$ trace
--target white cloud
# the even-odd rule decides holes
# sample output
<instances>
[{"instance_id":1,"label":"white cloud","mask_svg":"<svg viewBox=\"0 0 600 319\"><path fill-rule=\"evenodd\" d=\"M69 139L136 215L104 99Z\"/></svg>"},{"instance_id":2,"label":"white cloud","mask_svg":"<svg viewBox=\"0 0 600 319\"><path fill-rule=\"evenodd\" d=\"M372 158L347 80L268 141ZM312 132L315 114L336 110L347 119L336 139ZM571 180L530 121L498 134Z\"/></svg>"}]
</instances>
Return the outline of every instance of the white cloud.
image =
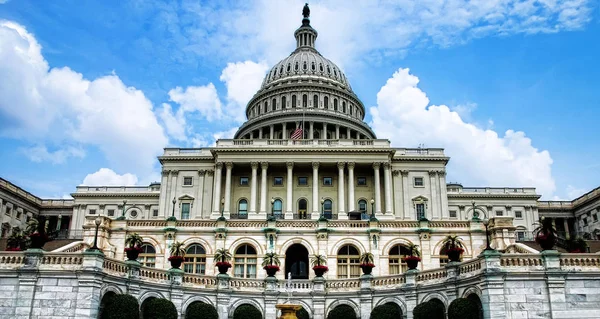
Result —
<instances>
[{"instance_id":1,"label":"white cloud","mask_svg":"<svg viewBox=\"0 0 600 319\"><path fill-rule=\"evenodd\" d=\"M219 79L225 83L227 90L227 96L228 104L227 113L235 118L236 122L243 122L245 119L245 111L246 105L251 98L260 88L263 79L268 69L267 64L263 62L257 63L250 61L243 61L245 62L228 63Z\"/></svg>"},{"instance_id":2,"label":"white cloud","mask_svg":"<svg viewBox=\"0 0 600 319\"><path fill-rule=\"evenodd\" d=\"M137 176L127 173L120 175L108 168L100 168L98 171L87 175L84 179L81 185L90 186L129 186L136 185L138 181Z\"/></svg>"},{"instance_id":3,"label":"white cloud","mask_svg":"<svg viewBox=\"0 0 600 319\"><path fill-rule=\"evenodd\" d=\"M98 147L114 167L120 170L134 171L145 174L150 172L156 164L155 156L160 154L167 141L162 128L158 123L152 109L152 104L139 89L126 86L115 74L100 77L92 80L85 79L83 75L68 68L50 68L41 53L41 48L33 35L26 31L24 27L9 21L0 21L0 123L0 135L31 141L37 144L51 143L56 145L76 143L81 145ZM61 154L45 154L43 148L39 150L38 160L60 160Z\"/></svg>"},{"instance_id":4,"label":"white cloud","mask_svg":"<svg viewBox=\"0 0 600 319\"><path fill-rule=\"evenodd\" d=\"M162 121L168 134L175 139L181 141L186 139L186 121L184 115L183 108L180 108L176 114L173 114L171 104L163 103L158 115Z\"/></svg>"},{"instance_id":5,"label":"white cloud","mask_svg":"<svg viewBox=\"0 0 600 319\"><path fill-rule=\"evenodd\" d=\"M586 193L589 189L582 188L578 188L572 185L568 185L566 189L566 193L569 199L567 200L573 200Z\"/></svg>"},{"instance_id":6,"label":"white cloud","mask_svg":"<svg viewBox=\"0 0 600 319\"><path fill-rule=\"evenodd\" d=\"M181 111L187 113L198 112L208 121L219 120L222 116L221 104L215 86L210 82L207 86L188 86L185 90L180 87L170 90L169 93L170 100L179 104Z\"/></svg>"},{"instance_id":7,"label":"white cloud","mask_svg":"<svg viewBox=\"0 0 600 319\"><path fill-rule=\"evenodd\" d=\"M85 156L85 151L81 148L77 147L69 146L53 151L49 151L47 147L43 145L38 145L33 147L27 148L20 148L21 152L27 156L31 160L35 162L44 162L48 161L54 164L61 164L65 162L69 157L84 158Z\"/></svg>"},{"instance_id":8,"label":"white cloud","mask_svg":"<svg viewBox=\"0 0 600 319\"><path fill-rule=\"evenodd\" d=\"M444 147L447 155L451 157L449 164L449 181L461 178L461 182L475 186L485 185L496 186L534 186L540 194L551 197L555 190L555 183L551 174L552 159L547 151L540 151L532 146L531 140L523 132L508 130L501 137L495 131L483 129L464 121L458 113L452 111L445 105L429 105L429 100L424 92L417 87L419 80L416 76L410 74L408 69L399 69L387 82L377 94L377 106L370 108L373 121L372 126L379 138L389 138L395 146L415 146L422 143L429 147Z\"/></svg>"}]
</instances>

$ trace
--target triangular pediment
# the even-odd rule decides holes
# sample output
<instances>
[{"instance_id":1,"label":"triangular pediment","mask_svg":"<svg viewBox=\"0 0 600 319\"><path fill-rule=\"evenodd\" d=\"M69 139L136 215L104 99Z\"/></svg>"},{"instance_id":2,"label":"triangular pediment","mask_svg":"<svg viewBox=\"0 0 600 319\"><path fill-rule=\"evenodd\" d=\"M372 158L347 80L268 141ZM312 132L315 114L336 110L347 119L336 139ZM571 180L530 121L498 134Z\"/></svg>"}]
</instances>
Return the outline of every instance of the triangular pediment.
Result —
<instances>
[{"instance_id":1,"label":"triangular pediment","mask_svg":"<svg viewBox=\"0 0 600 319\"><path fill-rule=\"evenodd\" d=\"M194 197L191 196L187 194L185 194L181 196L177 199L182 200L194 200Z\"/></svg>"},{"instance_id":2,"label":"triangular pediment","mask_svg":"<svg viewBox=\"0 0 600 319\"><path fill-rule=\"evenodd\" d=\"M420 195L415 197L411 200L414 202L422 202L429 201L427 200L429 199L424 196Z\"/></svg>"}]
</instances>

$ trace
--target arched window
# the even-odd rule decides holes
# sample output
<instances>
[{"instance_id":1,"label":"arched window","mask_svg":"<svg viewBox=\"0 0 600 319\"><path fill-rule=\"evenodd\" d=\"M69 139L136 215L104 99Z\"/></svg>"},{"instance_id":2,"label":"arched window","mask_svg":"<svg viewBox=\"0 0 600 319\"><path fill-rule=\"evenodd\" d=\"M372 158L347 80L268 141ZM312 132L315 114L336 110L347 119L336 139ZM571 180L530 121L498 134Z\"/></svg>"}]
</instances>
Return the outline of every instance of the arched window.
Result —
<instances>
[{"instance_id":1,"label":"arched window","mask_svg":"<svg viewBox=\"0 0 600 319\"><path fill-rule=\"evenodd\" d=\"M303 198L298 201L298 218L301 219L306 219L307 217L307 200Z\"/></svg>"},{"instance_id":2,"label":"arched window","mask_svg":"<svg viewBox=\"0 0 600 319\"><path fill-rule=\"evenodd\" d=\"M272 99L271 110L275 110L276 108L276 99L274 99L276 98Z\"/></svg>"},{"instance_id":3,"label":"arched window","mask_svg":"<svg viewBox=\"0 0 600 319\"><path fill-rule=\"evenodd\" d=\"M319 100L318 95L314 95L313 98L313 106L314 108L318 108L319 105L317 104L319 104L318 101Z\"/></svg>"},{"instance_id":4,"label":"arched window","mask_svg":"<svg viewBox=\"0 0 600 319\"><path fill-rule=\"evenodd\" d=\"M353 107L351 104L349 107L349 112L352 117L353 114Z\"/></svg>"},{"instance_id":5,"label":"arched window","mask_svg":"<svg viewBox=\"0 0 600 319\"><path fill-rule=\"evenodd\" d=\"M155 267L156 259L156 253L155 249L152 245L148 243L144 243L141 247L141 252L139 255L138 260L143 266L150 267Z\"/></svg>"},{"instance_id":6,"label":"arched window","mask_svg":"<svg viewBox=\"0 0 600 319\"><path fill-rule=\"evenodd\" d=\"M334 111L338 111L338 100L336 99L334 99Z\"/></svg>"},{"instance_id":7,"label":"arched window","mask_svg":"<svg viewBox=\"0 0 600 319\"><path fill-rule=\"evenodd\" d=\"M327 70L327 73L330 74L331 74L331 70L329 66L329 65L326 66Z\"/></svg>"},{"instance_id":8,"label":"arched window","mask_svg":"<svg viewBox=\"0 0 600 319\"><path fill-rule=\"evenodd\" d=\"M186 253L184 259L184 272L188 273L199 274L205 274L206 264L206 252L203 246L199 244L193 244L187 248Z\"/></svg>"},{"instance_id":9,"label":"arched window","mask_svg":"<svg viewBox=\"0 0 600 319\"><path fill-rule=\"evenodd\" d=\"M306 108L308 103L308 97L305 93L302 98L302 107Z\"/></svg>"},{"instance_id":10,"label":"arched window","mask_svg":"<svg viewBox=\"0 0 600 319\"><path fill-rule=\"evenodd\" d=\"M321 62L319 65L320 69L320 72L323 72L324 68L323 70L323 66Z\"/></svg>"},{"instance_id":11,"label":"arched window","mask_svg":"<svg viewBox=\"0 0 600 319\"><path fill-rule=\"evenodd\" d=\"M358 201L358 210L360 211L361 215L361 219L363 219L364 220L370 218L368 217L367 208L367 201L363 199L362 199Z\"/></svg>"},{"instance_id":12,"label":"arched window","mask_svg":"<svg viewBox=\"0 0 600 319\"><path fill-rule=\"evenodd\" d=\"M328 100L329 100L327 96L325 96L324 99L324 108L327 109L329 108Z\"/></svg>"},{"instance_id":13,"label":"arched window","mask_svg":"<svg viewBox=\"0 0 600 319\"><path fill-rule=\"evenodd\" d=\"M316 69L316 67L314 62L312 62L311 67L312 71L315 71Z\"/></svg>"},{"instance_id":14,"label":"arched window","mask_svg":"<svg viewBox=\"0 0 600 319\"><path fill-rule=\"evenodd\" d=\"M342 112L345 113L346 113L346 103L344 100L342 103Z\"/></svg>"},{"instance_id":15,"label":"arched window","mask_svg":"<svg viewBox=\"0 0 600 319\"><path fill-rule=\"evenodd\" d=\"M284 66L283 68L283 64L280 68L280 73L279 71L281 77L281 74L283 74Z\"/></svg>"},{"instance_id":16,"label":"arched window","mask_svg":"<svg viewBox=\"0 0 600 319\"><path fill-rule=\"evenodd\" d=\"M287 107L286 102L286 98L284 95L281 99L281 108L284 109Z\"/></svg>"},{"instance_id":17,"label":"arched window","mask_svg":"<svg viewBox=\"0 0 600 319\"><path fill-rule=\"evenodd\" d=\"M273 216L278 219L282 217L282 201L279 199L275 199L273 202L273 208L272 206L273 212Z\"/></svg>"},{"instance_id":18,"label":"arched window","mask_svg":"<svg viewBox=\"0 0 600 319\"><path fill-rule=\"evenodd\" d=\"M247 218L248 208L248 203L246 199L241 199L238 204L238 216L241 218Z\"/></svg>"},{"instance_id":19,"label":"arched window","mask_svg":"<svg viewBox=\"0 0 600 319\"><path fill-rule=\"evenodd\" d=\"M264 106L263 113L267 113L268 104L269 103L265 101L264 104Z\"/></svg>"},{"instance_id":20,"label":"arched window","mask_svg":"<svg viewBox=\"0 0 600 319\"><path fill-rule=\"evenodd\" d=\"M304 61L303 66L303 70L307 70L307 63L308 62Z\"/></svg>"},{"instance_id":21,"label":"arched window","mask_svg":"<svg viewBox=\"0 0 600 319\"><path fill-rule=\"evenodd\" d=\"M337 70L335 68L333 69L334 75L336 78L337 76Z\"/></svg>"},{"instance_id":22,"label":"arched window","mask_svg":"<svg viewBox=\"0 0 600 319\"><path fill-rule=\"evenodd\" d=\"M359 251L355 246L351 245L346 245L341 247L337 255L337 274L338 278L356 278L360 277L361 271L359 259Z\"/></svg>"},{"instance_id":23,"label":"arched window","mask_svg":"<svg viewBox=\"0 0 600 319\"><path fill-rule=\"evenodd\" d=\"M257 254L255 248L248 244L244 244L238 248L235 252L234 257L234 276L244 278L256 278L257 264Z\"/></svg>"},{"instance_id":24,"label":"arched window","mask_svg":"<svg viewBox=\"0 0 600 319\"><path fill-rule=\"evenodd\" d=\"M389 254L389 274L398 274L403 273L407 271L407 267L406 262L402 259L411 253L409 251L405 246L400 245L396 245L390 249Z\"/></svg>"},{"instance_id":25,"label":"arched window","mask_svg":"<svg viewBox=\"0 0 600 319\"><path fill-rule=\"evenodd\" d=\"M292 95L292 108L296 108L296 102L297 98L296 100L296 95Z\"/></svg>"},{"instance_id":26,"label":"arched window","mask_svg":"<svg viewBox=\"0 0 600 319\"><path fill-rule=\"evenodd\" d=\"M298 71L299 67L299 66L298 62L295 62L295 71Z\"/></svg>"},{"instance_id":27,"label":"arched window","mask_svg":"<svg viewBox=\"0 0 600 319\"><path fill-rule=\"evenodd\" d=\"M439 253L439 259L440 267L444 267L449 261L449 259L447 253L447 249L444 247L443 246ZM462 253L461 255L461 262L462 260Z\"/></svg>"},{"instance_id":28,"label":"arched window","mask_svg":"<svg viewBox=\"0 0 600 319\"><path fill-rule=\"evenodd\" d=\"M323 203L323 213L324 217L328 219L332 219L333 216L332 211L332 202L330 199L326 199Z\"/></svg>"},{"instance_id":29,"label":"arched window","mask_svg":"<svg viewBox=\"0 0 600 319\"><path fill-rule=\"evenodd\" d=\"M287 68L287 72L290 72L291 70L291 65L292 64L288 63Z\"/></svg>"}]
</instances>

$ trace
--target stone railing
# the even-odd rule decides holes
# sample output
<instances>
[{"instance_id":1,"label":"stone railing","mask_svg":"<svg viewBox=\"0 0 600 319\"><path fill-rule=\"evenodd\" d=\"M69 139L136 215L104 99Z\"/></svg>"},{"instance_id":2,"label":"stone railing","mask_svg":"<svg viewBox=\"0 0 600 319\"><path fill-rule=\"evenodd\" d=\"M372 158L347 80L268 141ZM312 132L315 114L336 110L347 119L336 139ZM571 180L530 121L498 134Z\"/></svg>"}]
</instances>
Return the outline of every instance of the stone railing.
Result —
<instances>
[{"instance_id":1,"label":"stone railing","mask_svg":"<svg viewBox=\"0 0 600 319\"><path fill-rule=\"evenodd\" d=\"M360 288L361 282L360 283L360 278L355 278L353 279L337 279L327 280L325 285L326 289L327 290L331 292L340 291L356 290Z\"/></svg>"},{"instance_id":2,"label":"stone railing","mask_svg":"<svg viewBox=\"0 0 600 319\"><path fill-rule=\"evenodd\" d=\"M508 270L513 270L516 268L522 269L533 268L541 269L544 265L542 255L526 254L503 254L500 258L500 266Z\"/></svg>"},{"instance_id":3,"label":"stone railing","mask_svg":"<svg viewBox=\"0 0 600 319\"><path fill-rule=\"evenodd\" d=\"M278 220L276 224L278 228L313 228L317 227L317 222L315 221L308 220L300 221L296 221Z\"/></svg>"},{"instance_id":4,"label":"stone railing","mask_svg":"<svg viewBox=\"0 0 600 319\"><path fill-rule=\"evenodd\" d=\"M184 285L202 288L216 288L217 286L217 279L214 277L200 275L192 274L185 274L182 281Z\"/></svg>"},{"instance_id":5,"label":"stone railing","mask_svg":"<svg viewBox=\"0 0 600 319\"><path fill-rule=\"evenodd\" d=\"M73 268L79 268L83 263L83 255L79 253L44 253L40 261L40 268L66 268L64 267Z\"/></svg>"},{"instance_id":6,"label":"stone railing","mask_svg":"<svg viewBox=\"0 0 600 319\"><path fill-rule=\"evenodd\" d=\"M139 277L150 281L154 281L165 282L170 280L170 279L168 271L161 269L146 267L141 267L140 266Z\"/></svg>"},{"instance_id":7,"label":"stone railing","mask_svg":"<svg viewBox=\"0 0 600 319\"><path fill-rule=\"evenodd\" d=\"M113 259L105 258L103 264L103 270L108 273L119 276L124 276L128 273L128 268L126 264L122 261L117 260Z\"/></svg>"},{"instance_id":8,"label":"stone railing","mask_svg":"<svg viewBox=\"0 0 600 319\"><path fill-rule=\"evenodd\" d=\"M168 223L164 220L127 220L127 226L130 227L166 227Z\"/></svg>"},{"instance_id":9,"label":"stone railing","mask_svg":"<svg viewBox=\"0 0 600 319\"><path fill-rule=\"evenodd\" d=\"M531 194L535 195L535 188L517 188L495 187L461 187L449 186L447 189L448 194L464 193L477 194Z\"/></svg>"},{"instance_id":10,"label":"stone railing","mask_svg":"<svg viewBox=\"0 0 600 319\"><path fill-rule=\"evenodd\" d=\"M327 225L329 226L327 227L342 228L365 228L369 227L369 222L367 221L353 220L336 220L334 221L329 221Z\"/></svg>"},{"instance_id":11,"label":"stone railing","mask_svg":"<svg viewBox=\"0 0 600 319\"><path fill-rule=\"evenodd\" d=\"M466 275L466 274L470 275L473 273L481 271L483 264L481 259L477 258L472 260L461 263L458 267L459 276L460 275Z\"/></svg>"},{"instance_id":12,"label":"stone railing","mask_svg":"<svg viewBox=\"0 0 600 319\"><path fill-rule=\"evenodd\" d=\"M216 227L216 221L204 220L198 220L200 221L192 220L178 220L176 226L185 228L186 227L192 227L197 228L201 227L212 228Z\"/></svg>"},{"instance_id":13,"label":"stone railing","mask_svg":"<svg viewBox=\"0 0 600 319\"><path fill-rule=\"evenodd\" d=\"M264 290L265 286L265 281L262 279L235 278L234 278L229 279L229 285L231 289L240 290Z\"/></svg>"},{"instance_id":14,"label":"stone railing","mask_svg":"<svg viewBox=\"0 0 600 319\"><path fill-rule=\"evenodd\" d=\"M277 140L263 139L245 140L241 139L237 140L233 139L222 139L217 141L217 148L224 147L225 148L236 147L240 147L244 148L249 147L305 147L309 146L311 147L330 147L332 146L346 148L352 148L356 146L362 146L376 148L389 147L391 143L387 140L353 140L349 139L329 140L299 140L285 139ZM408 149L399 149L403 151ZM439 149L431 149L432 151ZM422 149L426 151L428 149Z\"/></svg>"},{"instance_id":15,"label":"stone railing","mask_svg":"<svg viewBox=\"0 0 600 319\"><path fill-rule=\"evenodd\" d=\"M439 268L437 269L433 269L427 270L420 272L416 275L416 282L420 283L430 281L435 281L444 280L446 279L448 274L447 269L443 268Z\"/></svg>"},{"instance_id":16,"label":"stone railing","mask_svg":"<svg viewBox=\"0 0 600 319\"><path fill-rule=\"evenodd\" d=\"M24 256L23 252L1 252L0 259L0 269L6 268L8 269L12 269L20 267L24 264Z\"/></svg>"},{"instance_id":17,"label":"stone railing","mask_svg":"<svg viewBox=\"0 0 600 319\"><path fill-rule=\"evenodd\" d=\"M470 226L470 222L466 221L431 221L427 224L432 228L469 228Z\"/></svg>"},{"instance_id":18,"label":"stone railing","mask_svg":"<svg viewBox=\"0 0 600 319\"><path fill-rule=\"evenodd\" d=\"M387 276L376 277L372 280L371 285L374 289L385 289L394 288L403 285L406 281L405 276L406 275L402 274L401 275L397 275Z\"/></svg>"},{"instance_id":19,"label":"stone railing","mask_svg":"<svg viewBox=\"0 0 600 319\"><path fill-rule=\"evenodd\" d=\"M380 221L378 225L382 228L418 228L419 226L419 222L417 221Z\"/></svg>"},{"instance_id":20,"label":"stone railing","mask_svg":"<svg viewBox=\"0 0 600 319\"><path fill-rule=\"evenodd\" d=\"M582 268L586 267L595 268L600 268L600 255L583 256L580 254L565 253L560 255L559 259L561 268Z\"/></svg>"}]
</instances>

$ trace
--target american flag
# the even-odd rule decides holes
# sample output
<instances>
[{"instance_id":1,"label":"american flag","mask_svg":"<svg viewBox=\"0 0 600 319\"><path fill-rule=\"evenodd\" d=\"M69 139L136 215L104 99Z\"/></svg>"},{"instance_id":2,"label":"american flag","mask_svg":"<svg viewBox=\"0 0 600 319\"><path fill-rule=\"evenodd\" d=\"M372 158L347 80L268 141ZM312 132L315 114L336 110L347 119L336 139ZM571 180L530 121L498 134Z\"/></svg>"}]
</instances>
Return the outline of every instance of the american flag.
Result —
<instances>
[{"instance_id":1,"label":"american flag","mask_svg":"<svg viewBox=\"0 0 600 319\"><path fill-rule=\"evenodd\" d=\"M291 139L301 139L303 134L303 131L301 126L295 130L291 135Z\"/></svg>"}]
</instances>

